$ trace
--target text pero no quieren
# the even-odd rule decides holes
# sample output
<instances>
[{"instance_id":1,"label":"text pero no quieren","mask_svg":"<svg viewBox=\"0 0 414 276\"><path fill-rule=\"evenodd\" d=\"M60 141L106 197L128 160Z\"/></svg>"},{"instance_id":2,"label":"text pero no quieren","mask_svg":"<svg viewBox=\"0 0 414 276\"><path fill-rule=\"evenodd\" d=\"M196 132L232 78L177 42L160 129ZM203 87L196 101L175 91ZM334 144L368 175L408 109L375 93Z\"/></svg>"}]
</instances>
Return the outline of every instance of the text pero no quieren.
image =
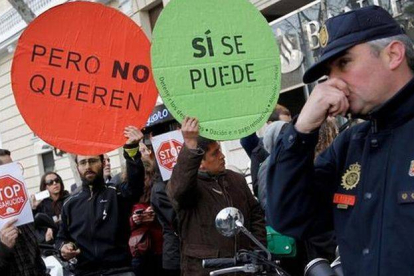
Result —
<instances>
[{"instance_id":1,"label":"text pero no quieren","mask_svg":"<svg viewBox=\"0 0 414 276\"><path fill-rule=\"evenodd\" d=\"M133 108L139 112L141 101L141 93L135 93L118 89L104 85L91 85L87 83L78 82L57 77L46 77L41 74L35 74L30 78L29 85L30 89L33 93L45 95L48 94L55 97L63 97L72 100L95 104L99 104L116 108L123 108L128 109ZM95 74L100 71L101 62L98 57L91 55L85 58L79 53L56 48L48 48L39 44L34 44L30 62L34 62L38 59L42 58L46 60L48 66L62 68L68 70L75 70L84 74ZM112 70L111 78L115 78L120 77L124 80L128 79L129 73L136 83L144 83L149 79L150 71L148 67L144 65L137 65L132 68L129 62L122 64L119 60L114 60Z\"/></svg>"}]
</instances>

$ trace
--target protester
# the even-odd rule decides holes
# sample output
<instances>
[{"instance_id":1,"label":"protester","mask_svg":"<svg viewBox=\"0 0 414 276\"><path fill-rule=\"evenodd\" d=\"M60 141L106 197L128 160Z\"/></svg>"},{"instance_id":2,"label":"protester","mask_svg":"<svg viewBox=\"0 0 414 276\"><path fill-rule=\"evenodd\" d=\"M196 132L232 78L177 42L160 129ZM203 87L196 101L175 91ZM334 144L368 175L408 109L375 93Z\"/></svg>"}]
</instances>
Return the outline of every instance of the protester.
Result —
<instances>
[{"instance_id":1,"label":"protester","mask_svg":"<svg viewBox=\"0 0 414 276\"><path fill-rule=\"evenodd\" d=\"M112 178L111 169L111 162L109 157L108 154L104 154L104 179L106 184L110 183Z\"/></svg>"},{"instance_id":2,"label":"protester","mask_svg":"<svg viewBox=\"0 0 414 276\"><path fill-rule=\"evenodd\" d=\"M154 212L150 204L151 190L155 175L154 163L149 159L143 159L143 163L145 170L145 181L144 192L139 201L139 203L135 204L132 209L132 216L130 217L131 235L129 241L130 251L133 257L132 264L135 274L141 276L163 276L164 272L162 268L162 257L163 243L162 228L157 220Z\"/></svg>"},{"instance_id":3,"label":"protester","mask_svg":"<svg viewBox=\"0 0 414 276\"><path fill-rule=\"evenodd\" d=\"M180 152L170 180L167 186L167 192L179 218L178 232L181 240L182 257L181 262L182 275L208 275L210 270L202 268L202 259L222 257L227 258L234 257L235 250L244 249L250 249L254 246L249 239L243 235L232 238L222 236L215 228L214 222L217 214L225 207L235 207L243 213L245 225L257 239L265 244L266 236L263 213L259 204L253 196L243 176L232 171L225 169L225 161L218 142L200 137L198 119L186 117L183 122L182 127L184 146Z\"/></svg>"},{"instance_id":4,"label":"protester","mask_svg":"<svg viewBox=\"0 0 414 276\"><path fill-rule=\"evenodd\" d=\"M13 276L17 275L22 276L47 276L45 264L41 258L39 249L37 243L33 223L26 224L17 227L13 225L17 222L17 218L13 218L3 225L0 231L0 267L1 275L9 276ZM4 149L0 149L0 166L12 162L10 151Z\"/></svg>"},{"instance_id":5,"label":"protester","mask_svg":"<svg viewBox=\"0 0 414 276\"><path fill-rule=\"evenodd\" d=\"M162 252L162 260L163 276L181 276L180 261L180 241L177 232L178 219L172 205L170 200L167 195L166 190L167 181L163 181L152 150L142 143L140 145L140 153L153 161L155 172L152 185L151 194L151 205L162 228L163 239Z\"/></svg>"},{"instance_id":6,"label":"protester","mask_svg":"<svg viewBox=\"0 0 414 276\"><path fill-rule=\"evenodd\" d=\"M180 265L180 241L176 231L178 222L178 219L166 192L166 186L167 182L162 181L161 176L157 173L151 192L151 205L163 230L163 244L162 267L163 267L165 276L178 276L181 274Z\"/></svg>"},{"instance_id":7,"label":"protester","mask_svg":"<svg viewBox=\"0 0 414 276\"><path fill-rule=\"evenodd\" d=\"M66 190L65 192L64 184L62 178L57 173L53 172L46 172L41 178L39 190L43 191L47 190L51 196L40 201L36 200L34 195L31 196L32 206L33 212L35 216L38 213L44 213L50 217L56 224L58 228L61 218L61 212L64 201L68 198L69 194ZM46 229L36 229L38 240L39 243L48 242L53 243L55 239L57 234L57 230L53 231L50 227Z\"/></svg>"},{"instance_id":8,"label":"protester","mask_svg":"<svg viewBox=\"0 0 414 276\"><path fill-rule=\"evenodd\" d=\"M139 146L139 151L140 151L142 156L148 158L152 159L153 161L155 158L155 157L152 150L151 151L150 146L148 146L142 141L140 141Z\"/></svg>"},{"instance_id":9,"label":"protester","mask_svg":"<svg viewBox=\"0 0 414 276\"><path fill-rule=\"evenodd\" d=\"M120 275L124 276L135 275L131 271L131 258L128 246L129 232L129 216L132 206L143 193L144 181L144 169L138 149L138 142L144 136L136 127L126 127L123 134L127 139L124 149L124 155L127 165L127 182L115 187L104 182L103 173L104 159L103 155L95 156L87 156L77 155L75 159L82 182L82 190L78 193L69 197L64 203L62 211L62 221L57 238L56 246L65 260L76 258L75 275Z\"/></svg>"},{"instance_id":10,"label":"protester","mask_svg":"<svg viewBox=\"0 0 414 276\"><path fill-rule=\"evenodd\" d=\"M263 139L263 147L268 154L272 148L276 145L276 141L282 129L287 123L283 121L275 121L268 125L265 132ZM266 185L267 179L266 174L267 176L269 157L267 157L260 166L258 174L258 197L261 207L266 211Z\"/></svg>"},{"instance_id":11,"label":"protester","mask_svg":"<svg viewBox=\"0 0 414 276\"><path fill-rule=\"evenodd\" d=\"M250 170L251 176L254 195L258 198L258 177L259 169L262 163L270 155L264 148L263 144L263 140L257 136L255 132L243 138L239 141L251 160L250 166ZM285 107L279 104L277 104L274 110L268 119L266 127L273 122L280 121L287 122L291 122L291 114L289 110Z\"/></svg>"},{"instance_id":12,"label":"protester","mask_svg":"<svg viewBox=\"0 0 414 276\"><path fill-rule=\"evenodd\" d=\"M284 234L305 239L334 230L337 237L344 275L412 275L414 264L414 241L411 237L414 227L414 214L409 208L413 202L411 195L414 170L414 145L409 138L413 136L414 118L414 82L413 78L414 60L413 44L392 16L380 7L369 6L330 18L321 29L320 36L322 49L320 60L305 73L304 82L309 83L326 74L330 79L316 85L300 114L286 129L271 155L268 178L267 218L273 227ZM314 165L313 159L318 136L318 129L329 116L344 115L349 112L354 116L365 117L367 121L343 131L328 149L318 156Z\"/></svg>"}]
</instances>

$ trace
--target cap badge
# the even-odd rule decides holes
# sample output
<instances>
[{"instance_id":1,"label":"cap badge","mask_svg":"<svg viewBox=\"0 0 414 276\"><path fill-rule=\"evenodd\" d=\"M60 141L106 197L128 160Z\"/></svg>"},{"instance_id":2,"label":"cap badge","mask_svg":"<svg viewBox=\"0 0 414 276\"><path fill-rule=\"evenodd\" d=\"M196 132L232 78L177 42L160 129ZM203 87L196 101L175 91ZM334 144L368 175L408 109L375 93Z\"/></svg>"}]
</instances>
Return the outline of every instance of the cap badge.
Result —
<instances>
[{"instance_id":1,"label":"cap badge","mask_svg":"<svg viewBox=\"0 0 414 276\"><path fill-rule=\"evenodd\" d=\"M320 30L319 33L319 39L321 47L325 48L327 44L329 39L329 35L327 30L326 25L323 25Z\"/></svg>"}]
</instances>

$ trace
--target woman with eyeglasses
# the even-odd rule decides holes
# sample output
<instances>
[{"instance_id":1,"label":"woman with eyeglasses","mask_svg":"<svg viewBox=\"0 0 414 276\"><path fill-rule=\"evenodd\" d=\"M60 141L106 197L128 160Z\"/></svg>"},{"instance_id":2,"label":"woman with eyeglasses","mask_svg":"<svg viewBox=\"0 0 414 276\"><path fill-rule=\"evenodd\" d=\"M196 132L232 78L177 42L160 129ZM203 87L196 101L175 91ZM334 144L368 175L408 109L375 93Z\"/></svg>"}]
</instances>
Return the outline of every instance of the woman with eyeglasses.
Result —
<instances>
[{"instance_id":1,"label":"woman with eyeglasses","mask_svg":"<svg viewBox=\"0 0 414 276\"><path fill-rule=\"evenodd\" d=\"M61 216L61 211L63 204L64 200L69 196L69 192L65 191L63 182L61 177L57 173L53 172L46 172L41 178L39 190L43 191L47 190L51 196L40 201L36 200L34 195L31 196L32 202L32 207L34 215L38 213L44 213L48 215L55 223L58 228ZM48 243L53 243L57 233L57 230L53 231L50 227L46 229L37 229L38 241L41 243L47 242Z\"/></svg>"}]
</instances>

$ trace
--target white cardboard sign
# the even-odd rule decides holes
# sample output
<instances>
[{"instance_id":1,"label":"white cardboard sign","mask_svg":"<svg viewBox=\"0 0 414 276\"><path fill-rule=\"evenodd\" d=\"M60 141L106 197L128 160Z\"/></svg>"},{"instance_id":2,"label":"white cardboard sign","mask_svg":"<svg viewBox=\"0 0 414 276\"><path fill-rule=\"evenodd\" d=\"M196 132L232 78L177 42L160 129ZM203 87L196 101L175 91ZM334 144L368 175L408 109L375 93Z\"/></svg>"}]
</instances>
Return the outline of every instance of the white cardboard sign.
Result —
<instances>
[{"instance_id":1,"label":"white cardboard sign","mask_svg":"<svg viewBox=\"0 0 414 276\"><path fill-rule=\"evenodd\" d=\"M33 215L28 194L22 172L21 168L18 163L14 162L0 166L0 230L6 222L13 218L17 217L18 221L13 225L18 226L33 222Z\"/></svg>"},{"instance_id":2,"label":"white cardboard sign","mask_svg":"<svg viewBox=\"0 0 414 276\"><path fill-rule=\"evenodd\" d=\"M184 139L180 130L170 132L152 137L151 141L159 168L161 173L162 179L165 181L170 179L172 172L173 168L176 164L178 155L184 143Z\"/></svg>"}]
</instances>

